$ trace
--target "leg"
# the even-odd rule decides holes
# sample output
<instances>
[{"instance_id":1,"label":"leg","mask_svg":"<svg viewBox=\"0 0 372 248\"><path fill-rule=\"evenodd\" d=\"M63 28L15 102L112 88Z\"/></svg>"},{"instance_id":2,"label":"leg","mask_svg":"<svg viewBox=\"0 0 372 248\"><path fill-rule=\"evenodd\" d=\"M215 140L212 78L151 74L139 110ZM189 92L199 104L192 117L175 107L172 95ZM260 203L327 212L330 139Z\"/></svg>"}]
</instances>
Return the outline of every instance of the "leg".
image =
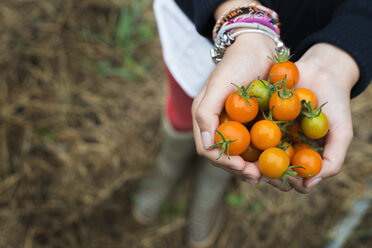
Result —
<instances>
[{"instance_id":1,"label":"leg","mask_svg":"<svg viewBox=\"0 0 372 248\"><path fill-rule=\"evenodd\" d=\"M175 185L182 175L191 158L195 155L195 148L192 130L191 110L192 98L186 95L166 68L169 90L164 111L165 115L162 116L163 143L150 175L143 182L135 197L135 201L133 209L133 215L138 222L144 224L149 224L154 220L158 213L162 204L167 198Z\"/></svg>"},{"instance_id":2,"label":"leg","mask_svg":"<svg viewBox=\"0 0 372 248\"><path fill-rule=\"evenodd\" d=\"M196 189L194 196L193 204L190 213L188 232L190 246L196 248L208 247L214 243L222 227L224 214L222 212L223 201L226 190L232 178L231 174L219 168L212 165L209 160L202 158L198 177L195 185Z\"/></svg>"}]
</instances>

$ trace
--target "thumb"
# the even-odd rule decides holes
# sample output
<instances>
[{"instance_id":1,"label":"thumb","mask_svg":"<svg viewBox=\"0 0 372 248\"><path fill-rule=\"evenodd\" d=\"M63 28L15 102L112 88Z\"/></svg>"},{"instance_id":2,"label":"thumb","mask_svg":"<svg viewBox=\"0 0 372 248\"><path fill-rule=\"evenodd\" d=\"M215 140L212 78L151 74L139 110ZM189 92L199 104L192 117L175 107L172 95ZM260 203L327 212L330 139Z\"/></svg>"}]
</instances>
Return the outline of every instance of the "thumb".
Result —
<instances>
[{"instance_id":1,"label":"thumb","mask_svg":"<svg viewBox=\"0 0 372 248\"><path fill-rule=\"evenodd\" d=\"M306 188L311 188L315 186L321 180L325 178L334 176L338 174L341 170L346 154L348 148L352 140L353 135L352 128L348 129L344 130L332 130L329 132L323 154L323 163L322 168L319 174L313 178L306 179L304 183Z\"/></svg>"},{"instance_id":2,"label":"thumb","mask_svg":"<svg viewBox=\"0 0 372 248\"><path fill-rule=\"evenodd\" d=\"M224 102L228 94L220 92L229 92L222 89L218 87L213 87L213 84L208 84L207 88L204 95L200 101L200 103L195 112L195 119L200 130L202 144L205 149L209 149L209 148L214 142L214 134L219 124L219 116L221 112L224 107Z\"/></svg>"}]
</instances>

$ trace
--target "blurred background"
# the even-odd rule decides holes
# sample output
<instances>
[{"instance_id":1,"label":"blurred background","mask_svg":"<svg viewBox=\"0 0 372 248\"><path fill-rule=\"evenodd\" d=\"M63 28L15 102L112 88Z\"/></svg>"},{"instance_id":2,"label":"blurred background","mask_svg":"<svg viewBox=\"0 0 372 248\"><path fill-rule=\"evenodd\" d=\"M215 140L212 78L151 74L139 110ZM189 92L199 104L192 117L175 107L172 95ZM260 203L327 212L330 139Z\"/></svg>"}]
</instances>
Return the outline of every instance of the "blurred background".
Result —
<instances>
[{"instance_id":1,"label":"blurred background","mask_svg":"<svg viewBox=\"0 0 372 248\"><path fill-rule=\"evenodd\" d=\"M150 0L0 0L0 247L185 247L185 230L192 186L192 170L164 206L156 223L148 228L137 225L131 217L131 201L138 181L148 170L158 150L161 139L159 128L159 118L166 90L160 46ZM310 195L302 195L295 192L282 193L263 183L255 187L235 180L226 197L225 204L228 220L214 247L324 247L341 237L345 239L344 245L335 247L372 247L372 210L369 206L371 191L368 181L372 176L372 90L371 85L364 93L352 101L352 107L355 137L347 156L343 170L338 176L323 182ZM345 216L352 221L348 232L338 233L339 224ZM364 207L365 211L359 220L352 216Z\"/></svg>"}]
</instances>

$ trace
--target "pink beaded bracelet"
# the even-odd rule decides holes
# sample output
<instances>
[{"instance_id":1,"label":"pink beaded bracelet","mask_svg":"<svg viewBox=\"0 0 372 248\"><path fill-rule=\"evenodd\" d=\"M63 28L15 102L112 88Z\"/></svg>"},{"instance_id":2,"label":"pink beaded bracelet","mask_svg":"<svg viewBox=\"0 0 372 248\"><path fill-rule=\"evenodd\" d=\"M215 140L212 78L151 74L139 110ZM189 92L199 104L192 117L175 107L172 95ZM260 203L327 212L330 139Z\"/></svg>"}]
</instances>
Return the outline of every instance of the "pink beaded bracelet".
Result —
<instances>
[{"instance_id":1,"label":"pink beaded bracelet","mask_svg":"<svg viewBox=\"0 0 372 248\"><path fill-rule=\"evenodd\" d=\"M234 23L258 23L264 25L268 27L272 30L279 35L280 34L280 30L277 25L273 25L269 18L252 18L246 17L248 18L239 18L231 20L227 23L225 24L228 25Z\"/></svg>"}]
</instances>

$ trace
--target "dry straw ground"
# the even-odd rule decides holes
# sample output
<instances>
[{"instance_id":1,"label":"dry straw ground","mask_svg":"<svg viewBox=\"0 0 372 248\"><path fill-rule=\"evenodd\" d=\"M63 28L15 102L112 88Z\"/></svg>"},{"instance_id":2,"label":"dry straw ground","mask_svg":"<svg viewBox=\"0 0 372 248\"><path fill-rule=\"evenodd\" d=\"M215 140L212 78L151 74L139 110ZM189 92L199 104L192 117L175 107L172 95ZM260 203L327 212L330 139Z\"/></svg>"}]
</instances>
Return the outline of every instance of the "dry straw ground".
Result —
<instances>
[{"instance_id":1,"label":"dry straw ground","mask_svg":"<svg viewBox=\"0 0 372 248\"><path fill-rule=\"evenodd\" d=\"M133 222L130 213L130 201L138 179L146 172L158 149L161 137L158 128L161 105L165 92L160 49L156 36L149 42L144 42L133 50L126 49L125 37L136 43L137 36L117 33L117 26L122 12L128 8L129 1L111 0L53 0L2 0L0 4L0 228L0 247L184 247L185 226L192 179L182 182L171 200L166 204L157 223L150 227L140 227ZM311 195L301 195L294 192L282 193L266 185L251 186L237 182L231 186L230 195L236 199L225 206L229 219L215 247L321 247L331 235L331 229L354 199L366 193L366 182L372 174L372 109L371 104L372 92L370 88L352 102L355 135L341 175L322 183ZM350 238L346 247L372 247L371 234L372 210L367 215ZM148 33L148 27L155 29L150 3L146 1L138 21L146 24L141 35ZM135 73L112 69L128 66Z\"/></svg>"}]
</instances>

